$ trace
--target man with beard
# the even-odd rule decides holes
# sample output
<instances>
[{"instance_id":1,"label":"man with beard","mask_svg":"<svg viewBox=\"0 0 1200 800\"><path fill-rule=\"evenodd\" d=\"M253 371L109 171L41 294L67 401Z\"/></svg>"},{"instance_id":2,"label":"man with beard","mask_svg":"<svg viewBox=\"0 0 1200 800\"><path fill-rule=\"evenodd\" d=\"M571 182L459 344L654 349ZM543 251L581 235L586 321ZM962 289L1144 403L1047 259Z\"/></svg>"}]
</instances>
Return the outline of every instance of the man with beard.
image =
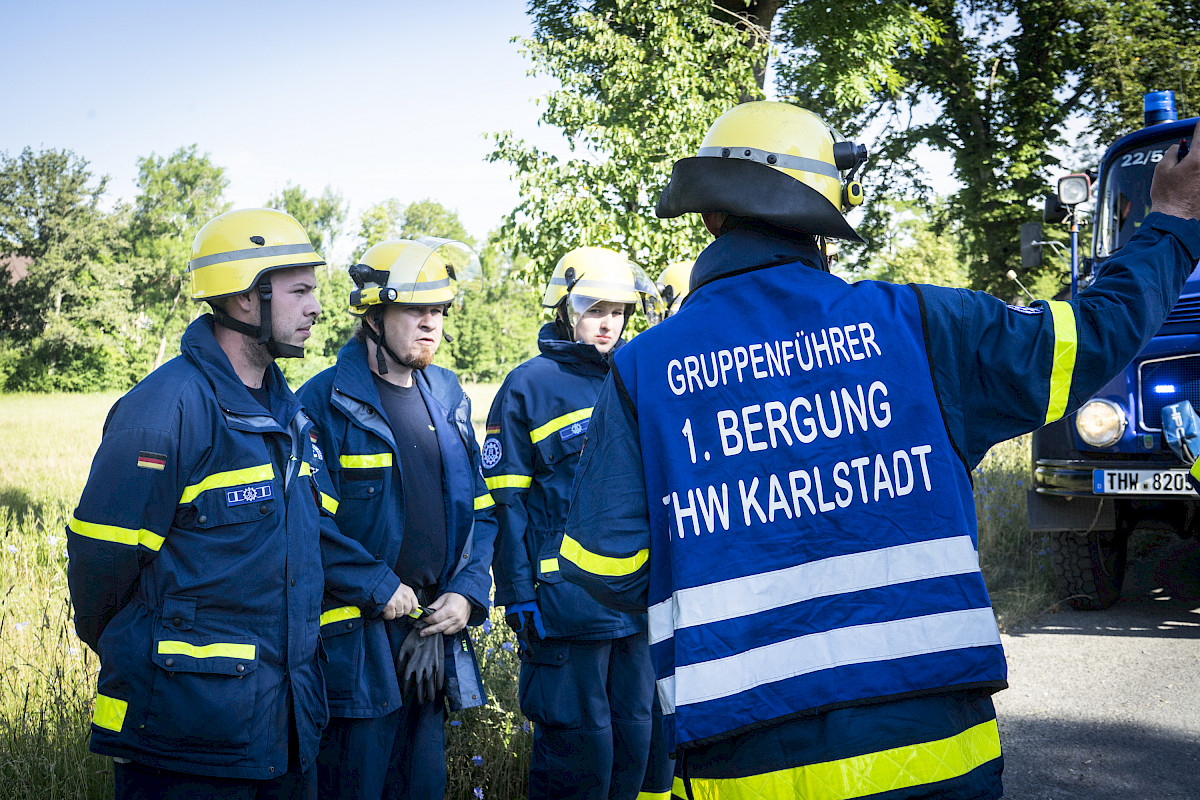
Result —
<instances>
[{"instance_id":1,"label":"man with beard","mask_svg":"<svg viewBox=\"0 0 1200 800\"><path fill-rule=\"evenodd\" d=\"M101 668L92 723L91 750L113 758L117 799L315 798L315 761L321 729L327 718L318 653L321 586L369 616L393 617L410 606L390 569L337 532L331 517L337 501L310 422L274 362L279 357L300 357L318 312L314 267L323 264L299 222L283 212L249 208L221 214L198 231L188 266L191 299L210 303L213 314L200 316L184 332L181 355L154 371L112 407L82 498L68 525L69 583L78 634L100 657Z\"/></svg>"},{"instance_id":2,"label":"man with beard","mask_svg":"<svg viewBox=\"0 0 1200 800\"><path fill-rule=\"evenodd\" d=\"M446 781L443 729L447 701L453 711L483 704L484 692L465 626L484 621L489 603L491 554L496 528L471 424L469 401L452 371L430 365L443 334L443 317L461 282L478 273L478 260L466 245L441 239L389 240L370 248L349 271L357 287L350 295L351 312L362 318L353 339L340 350L336 365L313 378L298 393L320 428L319 442L341 500L335 516L339 529L393 568L402 581L402 617L385 623L367 618L359 608L327 594L320 626L329 659L326 676L331 721L322 742L318 761L321 798L442 798Z\"/></svg>"}]
</instances>

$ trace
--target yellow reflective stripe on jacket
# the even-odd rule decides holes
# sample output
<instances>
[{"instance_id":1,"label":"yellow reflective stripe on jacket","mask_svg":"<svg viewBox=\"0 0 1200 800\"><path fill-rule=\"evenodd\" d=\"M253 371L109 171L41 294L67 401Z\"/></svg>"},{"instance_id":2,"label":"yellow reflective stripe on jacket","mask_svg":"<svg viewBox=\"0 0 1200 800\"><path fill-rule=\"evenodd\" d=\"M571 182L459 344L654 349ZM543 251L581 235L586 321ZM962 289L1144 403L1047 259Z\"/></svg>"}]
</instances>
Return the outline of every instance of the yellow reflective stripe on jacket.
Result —
<instances>
[{"instance_id":1,"label":"yellow reflective stripe on jacket","mask_svg":"<svg viewBox=\"0 0 1200 800\"><path fill-rule=\"evenodd\" d=\"M478 511L484 509L494 506L495 502L490 493L488 493L474 498L474 510Z\"/></svg>"},{"instance_id":2,"label":"yellow reflective stripe on jacket","mask_svg":"<svg viewBox=\"0 0 1200 800\"><path fill-rule=\"evenodd\" d=\"M670 800L671 796L671 791L656 792L640 791L636 797L636 800Z\"/></svg>"},{"instance_id":3,"label":"yellow reflective stripe on jacket","mask_svg":"<svg viewBox=\"0 0 1200 800\"><path fill-rule=\"evenodd\" d=\"M339 503L332 497L324 492L320 492L321 503L323 508L331 515L336 513Z\"/></svg>"},{"instance_id":4,"label":"yellow reflective stripe on jacket","mask_svg":"<svg viewBox=\"0 0 1200 800\"><path fill-rule=\"evenodd\" d=\"M513 488L527 488L531 486L533 477L525 475L498 475L485 478L485 482L489 490L493 491L498 489Z\"/></svg>"},{"instance_id":5,"label":"yellow reflective stripe on jacket","mask_svg":"<svg viewBox=\"0 0 1200 800\"><path fill-rule=\"evenodd\" d=\"M204 491L217 488L226 488L273 480L274 472L271 463L237 470L211 474L198 483L185 488L179 502L183 504L189 503Z\"/></svg>"},{"instance_id":6,"label":"yellow reflective stripe on jacket","mask_svg":"<svg viewBox=\"0 0 1200 800\"><path fill-rule=\"evenodd\" d=\"M1078 340L1074 310L1069 303L1062 301L1047 301L1053 320L1055 340L1052 371L1050 378L1049 398L1045 422L1048 424L1061 418L1066 411L1077 354Z\"/></svg>"},{"instance_id":7,"label":"yellow reflective stripe on jacket","mask_svg":"<svg viewBox=\"0 0 1200 800\"><path fill-rule=\"evenodd\" d=\"M72 515L68 528L79 536L131 546L142 545L153 551L159 551L165 538L147 529L132 529L109 525L85 522Z\"/></svg>"},{"instance_id":8,"label":"yellow reflective stripe on jacket","mask_svg":"<svg viewBox=\"0 0 1200 800\"><path fill-rule=\"evenodd\" d=\"M590 418L593 408L587 407L555 418L533 430L529 434L534 445L548 436L569 425Z\"/></svg>"},{"instance_id":9,"label":"yellow reflective stripe on jacket","mask_svg":"<svg viewBox=\"0 0 1200 800\"><path fill-rule=\"evenodd\" d=\"M311 465L308 462L302 461L300 467L298 471L298 475L302 476L309 475L313 474Z\"/></svg>"},{"instance_id":10,"label":"yellow reflective stripe on jacket","mask_svg":"<svg viewBox=\"0 0 1200 800\"><path fill-rule=\"evenodd\" d=\"M991 719L952 737L833 761L792 768L741 778L719 779L693 778L690 782L696 800L712 798L723 800L761 800L802 797L806 800L844 800L925 785L961 776L1001 755L997 723Z\"/></svg>"},{"instance_id":11,"label":"yellow reflective stripe on jacket","mask_svg":"<svg viewBox=\"0 0 1200 800\"><path fill-rule=\"evenodd\" d=\"M224 657L246 660L254 660L256 656L256 646L247 644L217 643L201 646L197 646L187 642L172 640L166 640L158 642L158 653L164 655L185 655L196 658Z\"/></svg>"},{"instance_id":12,"label":"yellow reflective stripe on jacket","mask_svg":"<svg viewBox=\"0 0 1200 800\"><path fill-rule=\"evenodd\" d=\"M101 694L97 694L91 722L99 727L121 733L128 706L126 701Z\"/></svg>"},{"instance_id":13,"label":"yellow reflective stripe on jacket","mask_svg":"<svg viewBox=\"0 0 1200 800\"><path fill-rule=\"evenodd\" d=\"M548 559L544 559L539 562L539 568L540 572L545 573L555 572L559 571L559 563L557 558L550 558Z\"/></svg>"},{"instance_id":14,"label":"yellow reflective stripe on jacket","mask_svg":"<svg viewBox=\"0 0 1200 800\"><path fill-rule=\"evenodd\" d=\"M353 454L340 456L339 461L342 468L359 469L389 467L393 465L393 454L389 452L371 454Z\"/></svg>"},{"instance_id":15,"label":"yellow reflective stripe on jacket","mask_svg":"<svg viewBox=\"0 0 1200 800\"><path fill-rule=\"evenodd\" d=\"M355 606L345 606L331 609L321 614L320 621L321 626L332 623L361 617L361 610Z\"/></svg>"},{"instance_id":16,"label":"yellow reflective stripe on jacket","mask_svg":"<svg viewBox=\"0 0 1200 800\"><path fill-rule=\"evenodd\" d=\"M675 776L673 779L671 794L672 800L677 797L680 800L686 800L687 796L685 785L681 777Z\"/></svg>"},{"instance_id":17,"label":"yellow reflective stripe on jacket","mask_svg":"<svg viewBox=\"0 0 1200 800\"><path fill-rule=\"evenodd\" d=\"M589 551L569 536L564 535L560 551L560 555L570 561L584 571L594 575L617 577L632 574L642 567L648 559L648 549L642 549L632 556L617 558L600 555Z\"/></svg>"}]
</instances>

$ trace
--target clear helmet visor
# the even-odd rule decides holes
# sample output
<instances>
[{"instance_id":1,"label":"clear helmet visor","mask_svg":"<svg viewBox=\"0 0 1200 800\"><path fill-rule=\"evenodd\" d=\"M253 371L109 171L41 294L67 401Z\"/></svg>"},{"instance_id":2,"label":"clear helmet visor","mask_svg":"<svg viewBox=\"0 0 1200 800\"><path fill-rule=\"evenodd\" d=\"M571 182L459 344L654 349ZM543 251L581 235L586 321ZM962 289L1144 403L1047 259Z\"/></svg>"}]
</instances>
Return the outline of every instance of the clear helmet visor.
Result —
<instances>
[{"instance_id":1,"label":"clear helmet visor","mask_svg":"<svg viewBox=\"0 0 1200 800\"><path fill-rule=\"evenodd\" d=\"M626 325L635 310L640 310L652 326L663 319L665 305L655 284L638 265L628 261L630 274L615 280L607 276L582 276L571 286L564 303L568 322L573 328L588 310L600 302L611 302L623 305L626 309Z\"/></svg>"}]
</instances>

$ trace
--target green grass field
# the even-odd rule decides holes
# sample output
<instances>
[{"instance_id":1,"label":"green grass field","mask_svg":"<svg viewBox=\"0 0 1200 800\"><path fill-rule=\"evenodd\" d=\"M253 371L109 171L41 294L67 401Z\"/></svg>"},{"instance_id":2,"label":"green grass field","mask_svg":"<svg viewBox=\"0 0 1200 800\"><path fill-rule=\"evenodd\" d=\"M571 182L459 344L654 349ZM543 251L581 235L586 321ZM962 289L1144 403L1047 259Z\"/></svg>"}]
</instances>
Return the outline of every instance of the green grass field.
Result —
<instances>
[{"instance_id":1,"label":"green grass field","mask_svg":"<svg viewBox=\"0 0 1200 800\"><path fill-rule=\"evenodd\" d=\"M113 795L108 761L87 753L87 738L98 659L73 635L66 583L65 526L85 481L107 411L118 394L93 395L0 395L0 610L0 796L17 800L98 799ZM506 798L523 796L530 743L529 727L516 708L517 662L513 638L495 609L489 623L473 633L489 696L489 705L452 716L447 728L448 798ZM1053 578L1025 524L1024 494L1029 472L1028 439L1022 438L996 447L975 473L981 560L1002 627L1049 608L1053 601ZM497 384L467 386L473 400L472 420L479 436Z\"/></svg>"}]
</instances>

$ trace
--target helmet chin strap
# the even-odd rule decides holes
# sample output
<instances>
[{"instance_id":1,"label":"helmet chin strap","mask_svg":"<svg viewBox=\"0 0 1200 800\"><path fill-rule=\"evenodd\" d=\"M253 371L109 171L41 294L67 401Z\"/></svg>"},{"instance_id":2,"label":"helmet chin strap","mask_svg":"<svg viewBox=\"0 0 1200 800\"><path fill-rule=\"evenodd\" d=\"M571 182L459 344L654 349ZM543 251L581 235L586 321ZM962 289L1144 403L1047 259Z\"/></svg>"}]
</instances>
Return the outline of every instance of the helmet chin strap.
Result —
<instances>
[{"instance_id":1,"label":"helmet chin strap","mask_svg":"<svg viewBox=\"0 0 1200 800\"><path fill-rule=\"evenodd\" d=\"M217 305L213 306L214 323L254 338L258 344L264 344L268 352L273 358L304 358L304 347L284 343L271 338L272 328L271 310L272 288L269 273L262 275L255 288L258 292L260 299L260 324L255 326L233 318Z\"/></svg>"},{"instance_id":2,"label":"helmet chin strap","mask_svg":"<svg viewBox=\"0 0 1200 800\"><path fill-rule=\"evenodd\" d=\"M404 363L390 348L386 342L384 317L381 313L377 318L378 332L364 318L363 325L365 334L376 346L377 371L380 377L389 371L386 363L385 354L398 364Z\"/></svg>"}]
</instances>

